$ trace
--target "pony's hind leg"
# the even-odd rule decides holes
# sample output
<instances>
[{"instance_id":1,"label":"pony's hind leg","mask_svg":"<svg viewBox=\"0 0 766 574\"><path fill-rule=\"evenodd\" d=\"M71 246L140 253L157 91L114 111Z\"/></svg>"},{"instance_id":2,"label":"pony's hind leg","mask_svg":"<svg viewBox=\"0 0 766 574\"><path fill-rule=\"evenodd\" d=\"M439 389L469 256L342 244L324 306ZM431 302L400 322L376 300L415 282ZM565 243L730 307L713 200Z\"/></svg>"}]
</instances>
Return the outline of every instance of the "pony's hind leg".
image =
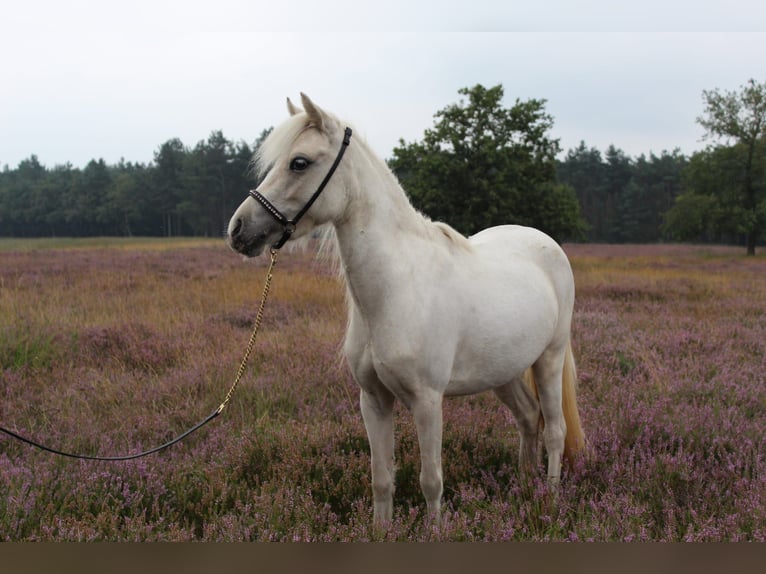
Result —
<instances>
[{"instance_id":1,"label":"pony's hind leg","mask_svg":"<svg viewBox=\"0 0 766 574\"><path fill-rule=\"evenodd\" d=\"M554 486L559 482L567 428L562 405L562 380L566 347L561 349L555 348L548 348L534 365L533 370L536 382L544 424L543 438L548 458L548 482Z\"/></svg>"},{"instance_id":2,"label":"pony's hind leg","mask_svg":"<svg viewBox=\"0 0 766 574\"><path fill-rule=\"evenodd\" d=\"M393 415L394 397L381 384L373 393L366 390L361 391L360 402L361 410L370 445L371 453L372 484L374 511L374 523L379 524L389 523L392 518L394 485L394 428Z\"/></svg>"},{"instance_id":3,"label":"pony's hind leg","mask_svg":"<svg viewBox=\"0 0 766 574\"><path fill-rule=\"evenodd\" d=\"M525 381L522 376L505 385L494 389L495 394L510 410L518 424L520 437L519 466L522 471L527 472L540 463L541 455L538 446L539 441L540 413L540 407L537 398Z\"/></svg>"}]
</instances>

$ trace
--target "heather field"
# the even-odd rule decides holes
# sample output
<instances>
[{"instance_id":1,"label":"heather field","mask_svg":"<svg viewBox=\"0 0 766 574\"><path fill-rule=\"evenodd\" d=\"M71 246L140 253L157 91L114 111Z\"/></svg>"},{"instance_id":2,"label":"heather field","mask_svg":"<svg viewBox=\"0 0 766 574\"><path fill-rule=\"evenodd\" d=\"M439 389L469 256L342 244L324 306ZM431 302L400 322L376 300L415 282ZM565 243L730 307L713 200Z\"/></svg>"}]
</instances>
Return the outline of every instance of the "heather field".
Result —
<instances>
[{"instance_id":1,"label":"heather field","mask_svg":"<svg viewBox=\"0 0 766 574\"><path fill-rule=\"evenodd\" d=\"M426 523L418 481L418 455L413 423L404 409L397 409L397 486L394 521L386 532L371 528L369 448L357 405L358 392L338 354L346 318L341 285L329 265L306 253L282 253L250 369L223 415L181 444L147 458L126 462L87 462L56 457L0 436L0 540L228 541L505 540L528 541L765 541L766 529L766 258L744 258L741 249L685 246L568 246L578 287L573 344L579 367L581 412L590 454L565 470L558 504L553 504L541 476L523 480L517 469L518 438L510 415L492 395L448 400L445 405L444 468L445 478L444 519L440 528ZM254 319L266 260L244 262L219 241L0 241L0 424L60 448L91 454L125 454L160 444L205 417L220 403L234 375Z\"/></svg>"}]
</instances>

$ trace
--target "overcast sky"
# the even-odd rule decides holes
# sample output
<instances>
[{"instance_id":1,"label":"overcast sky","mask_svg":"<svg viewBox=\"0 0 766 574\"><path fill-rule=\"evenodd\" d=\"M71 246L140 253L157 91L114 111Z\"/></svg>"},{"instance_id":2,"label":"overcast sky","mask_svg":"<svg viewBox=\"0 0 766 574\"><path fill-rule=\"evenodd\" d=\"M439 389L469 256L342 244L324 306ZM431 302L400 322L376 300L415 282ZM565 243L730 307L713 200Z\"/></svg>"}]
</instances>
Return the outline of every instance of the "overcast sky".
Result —
<instances>
[{"instance_id":1,"label":"overcast sky","mask_svg":"<svg viewBox=\"0 0 766 574\"><path fill-rule=\"evenodd\" d=\"M603 151L612 143L632 156L677 148L687 154L704 147L702 128L694 121L702 112L702 89L736 89L751 78L766 82L766 3L761 0L638 0L523 0L375 0L207 0L114 2L110 0L5 0L0 8L0 166L14 166L34 153L48 167L69 162L78 167L95 158L149 163L160 144L176 136L191 147L219 128L229 140L253 142L262 130L286 118L285 98L306 91L316 103L352 122L382 156L389 157L399 138L416 141L433 122L434 112L459 100L458 89L480 83L488 87L502 83L509 107L516 99L545 98L547 111L555 118L552 134L566 151L581 141Z\"/></svg>"}]
</instances>

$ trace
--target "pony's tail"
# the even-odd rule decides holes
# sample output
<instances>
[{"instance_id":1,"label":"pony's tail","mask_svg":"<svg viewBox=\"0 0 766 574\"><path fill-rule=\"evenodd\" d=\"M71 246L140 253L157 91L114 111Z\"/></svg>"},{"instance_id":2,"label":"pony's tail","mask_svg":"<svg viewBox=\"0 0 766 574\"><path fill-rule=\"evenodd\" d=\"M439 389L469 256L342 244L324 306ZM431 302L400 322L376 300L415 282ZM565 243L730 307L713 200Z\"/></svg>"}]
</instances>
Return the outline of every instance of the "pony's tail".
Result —
<instances>
[{"instance_id":1,"label":"pony's tail","mask_svg":"<svg viewBox=\"0 0 766 574\"><path fill-rule=\"evenodd\" d=\"M567 428L567 434L565 438L564 455L569 462L573 463L578 453L585 449L585 438L577 406L576 394L577 386L577 376L575 363L570 341L566 349L562 380L562 409ZM539 396L533 370L529 367L524 375L525 383L539 401ZM539 420L540 431L544 430L544 419L540 415Z\"/></svg>"},{"instance_id":2,"label":"pony's tail","mask_svg":"<svg viewBox=\"0 0 766 574\"><path fill-rule=\"evenodd\" d=\"M582 427L578 409L576 396L577 384L577 372L570 342L566 350L562 381L562 405L564 417L567 427L567 434L565 440L564 455L571 464L575 458L585 447L585 436Z\"/></svg>"}]
</instances>

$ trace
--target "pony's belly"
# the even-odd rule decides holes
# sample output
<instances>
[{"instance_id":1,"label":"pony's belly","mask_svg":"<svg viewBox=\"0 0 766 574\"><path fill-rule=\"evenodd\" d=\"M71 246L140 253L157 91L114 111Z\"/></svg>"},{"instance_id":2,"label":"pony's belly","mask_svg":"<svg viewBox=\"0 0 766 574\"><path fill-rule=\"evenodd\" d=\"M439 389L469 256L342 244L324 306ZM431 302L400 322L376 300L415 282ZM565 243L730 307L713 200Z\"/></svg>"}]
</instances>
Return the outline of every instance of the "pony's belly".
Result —
<instances>
[{"instance_id":1,"label":"pony's belly","mask_svg":"<svg viewBox=\"0 0 766 574\"><path fill-rule=\"evenodd\" d=\"M457 396L475 394L491 390L507 384L522 375L535 359L517 357L514 361L487 362L472 369L463 369L453 372L453 376L447 385L444 391L445 396Z\"/></svg>"},{"instance_id":2,"label":"pony's belly","mask_svg":"<svg viewBox=\"0 0 766 574\"><path fill-rule=\"evenodd\" d=\"M445 390L444 395L450 397L477 394L497 388L509 382L509 379L502 382L485 380L471 380L451 381Z\"/></svg>"}]
</instances>

